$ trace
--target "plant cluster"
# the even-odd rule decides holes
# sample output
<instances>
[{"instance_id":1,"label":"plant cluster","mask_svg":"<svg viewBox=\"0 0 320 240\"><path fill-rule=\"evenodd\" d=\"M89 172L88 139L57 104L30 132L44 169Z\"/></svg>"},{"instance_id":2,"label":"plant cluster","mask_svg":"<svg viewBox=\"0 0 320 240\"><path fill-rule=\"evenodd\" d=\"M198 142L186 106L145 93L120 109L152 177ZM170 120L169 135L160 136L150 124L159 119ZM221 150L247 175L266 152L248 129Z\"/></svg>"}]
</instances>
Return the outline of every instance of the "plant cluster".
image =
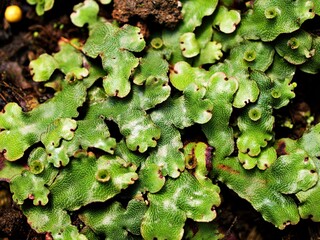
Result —
<instances>
[{"instance_id":1,"label":"plant cluster","mask_svg":"<svg viewBox=\"0 0 320 240\"><path fill-rule=\"evenodd\" d=\"M320 221L319 201L320 197L320 124L313 126L298 140L286 138L277 139L275 133L275 110L285 107L295 96L296 83L291 80L297 70L312 74L318 73L320 68L320 37L303 28L303 23L320 16L320 1L293 0L257 0L243 13L231 7L230 1L206 0L182 0L183 21L174 29L151 33L150 39L146 42L139 28L127 24L120 27L116 22L111 23L98 15L99 8L111 1L86 0L75 6L71 18L74 25L88 29L90 37L83 43L76 39L60 40L60 51L51 55L45 53L29 64L34 80L55 91L54 97L25 113L17 103L8 103L0 116L0 148L7 160L0 173L0 177L9 181L14 200L20 205L32 228L39 232L47 232L55 239L152 239L218 239L222 237L215 224L216 210L221 201L217 181L225 184L252 205L265 219L281 229L290 224L297 224L302 217ZM194 126L201 130L200 138L190 139L187 131ZM77 214L84 224L76 228L71 219ZM118 126L119 134L108 128L112 122ZM27 165L21 166L18 160L27 157ZM39 5L54 1L28 1ZM186 224L188 218L192 224Z\"/></svg>"}]
</instances>

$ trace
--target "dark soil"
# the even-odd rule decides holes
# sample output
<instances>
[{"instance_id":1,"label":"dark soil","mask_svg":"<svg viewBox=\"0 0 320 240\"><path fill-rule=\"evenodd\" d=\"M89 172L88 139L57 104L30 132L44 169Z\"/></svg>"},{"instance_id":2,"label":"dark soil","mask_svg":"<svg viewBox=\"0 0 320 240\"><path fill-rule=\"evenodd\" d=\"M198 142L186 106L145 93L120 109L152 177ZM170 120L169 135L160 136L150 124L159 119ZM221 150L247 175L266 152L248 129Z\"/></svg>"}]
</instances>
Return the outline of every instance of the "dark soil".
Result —
<instances>
[{"instance_id":1,"label":"dark soil","mask_svg":"<svg viewBox=\"0 0 320 240\"><path fill-rule=\"evenodd\" d=\"M18 207L13 203L10 192L9 193L9 188L8 184L4 182L0 182L0 239L25 240L40 240L45 239L45 234L38 234L28 225L26 217L22 213Z\"/></svg>"},{"instance_id":2,"label":"dark soil","mask_svg":"<svg viewBox=\"0 0 320 240\"><path fill-rule=\"evenodd\" d=\"M41 84L32 81L28 68L29 62L45 52L52 53L58 51L58 41L62 38L69 39L75 37L85 40L88 32L75 27L70 22L69 17L73 6L80 0L56 0L54 9L40 17L35 14L34 7L30 6L23 1L8 1L0 1L0 110L9 102L13 101L19 103L25 111L30 110L40 103L51 97L52 93ZM259 213L254 210L250 204L225 187L221 186L223 202L218 209L218 216L217 220L222 232L226 234L225 240L245 239L260 240L275 240L279 239L292 240L320 239L320 225L306 220L301 222L296 226L289 226L283 231L278 230L271 224L264 221ZM103 6L99 14L109 19L113 18L123 23L128 23L144 27L145 36L150 28L159 27L173 28L182 17L180 12L181 8L177 0L114 0L114 6ZM320 88L319 76L310 76L308 80L298 72L294 80L299 84L295 91L297 96L285 110L278 111L276 125L277 138L284 137L299 138L308 126L307 112L314 116L314 123L320 122L320 96L317 92ZM19 209L12 201L9 187L7 182L0 182L0 238L5 240L46 239L45 234L38 234L30 228L25 217ZM3 12L7 4L13 4L18 3L22 8L24 13L23 21L15 24L8 24L3 19ZM294 128L290 129L282 126L287 118L294 123ZM2 161L0 155L0 166Z\"/></svg>"},{"instance_id":3,"label":"dark soil","mask_svg":"<svg viewBox=\"0 0 320 240\"><path fill-rule=\"evenodd\" d=\"M130 0L114 0L114 8L112 14L113 18L121 22L126 23L138 20L149 21L155 24L159 24L169 28L174 28L177 24L182 18L181 9L181 3L177 0L165 0L167 1L159 0L138 0L134 1Z\"/></svg>"}]
</instances>

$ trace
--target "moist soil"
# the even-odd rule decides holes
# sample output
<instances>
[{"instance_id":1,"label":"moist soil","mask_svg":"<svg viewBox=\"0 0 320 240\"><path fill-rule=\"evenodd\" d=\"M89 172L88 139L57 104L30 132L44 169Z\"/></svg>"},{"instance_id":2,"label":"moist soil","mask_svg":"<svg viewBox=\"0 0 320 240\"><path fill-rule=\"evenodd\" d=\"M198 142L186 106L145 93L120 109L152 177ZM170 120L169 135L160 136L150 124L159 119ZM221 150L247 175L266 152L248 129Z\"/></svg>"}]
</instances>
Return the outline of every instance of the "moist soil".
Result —
<instances>
[{"instance_id":1,"label":"moist soil","mask_svg":"<svg viewBox=\"0 0 320 240\"><path fill-rule=\"evenodd\" d=\"M53 53L58 51L58 41L62 38L70 39L75 37L84 41L87 37L87 31L76 27L70 22L69 17L75 4L82 1L76 0L56 0L53 9L40 17L36 15L34 8L23 1L3 0L0 4L0 110L9 102L17 102L26 111L33 109L36 105L52 97L53 93L41 84L33 82L28 67L30 61L37 58L42 53ZM320 239L320 223L314 223L309 220L302 220L297 226L290 226L281 232L271 224L264 221L259 213L255 211L249 203L239 197L232 191L221 185L222 205L217 209L218 215L217 220L221 232L225 234L225 240L249 239L256 240L278 239L293 240ZM149 32L164 28L174 28L178 22L182 19L180 3L176 0L114 0L113 5L101 6L100 15L111 21L115 19L122 24L129 24L139 26L143 31L145 38L149 37ZM314 116L313 124L320 122L320 96L318 92L320 88L319 75L306 75L297 71L294 81L299 85L295 90L296 97L285 109L276 112L276 124L275 129L277 138L288 137L295 139L299 138L308 126L308 115ZM37 233L28 226L27 220L18 207L12 200L8 182L0 182L0 239L6 240L49 239L45 234ZM17 4L22 8L24 16L22 21L12 24L7 23L3 18L4 9L9 4ZM293 123L293 128L283 127L284 122L288 120ZM0 170L2 167L4 159L0 153ZM80 219L74 219L74 223L76 226Z\"/></svg>"}]
</instances>

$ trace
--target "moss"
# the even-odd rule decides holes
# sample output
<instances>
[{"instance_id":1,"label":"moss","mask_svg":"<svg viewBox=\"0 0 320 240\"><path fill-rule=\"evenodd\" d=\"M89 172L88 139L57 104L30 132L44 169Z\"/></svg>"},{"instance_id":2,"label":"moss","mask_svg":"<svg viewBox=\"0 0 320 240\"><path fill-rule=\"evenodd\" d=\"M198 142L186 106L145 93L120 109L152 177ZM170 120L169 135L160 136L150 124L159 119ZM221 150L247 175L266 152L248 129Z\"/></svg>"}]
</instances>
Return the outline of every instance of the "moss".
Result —
<instances>
[{"instance_id":1,"label":"moss","mask_svg":"<svg viewBox=\"0 0 320 240\"><path fill-rule=\"evenodd\" d=\"M266 1L258 0L243 13L230 7L230 0L223 6L215 0L182 0L183 19L176 28L151 34L148 42L144 39L139 28L126 24L120 27L97 15L102 5L92 0L87 0L75 6L70 18L76 26L88 29L88 38L82 43L75 39L60 41L60 50L50 55L45 53L30 63L30 69L34 79L55 91L53 98L39 105L29 112L24 112L17 104L9 103L0 115L0 148L6 158L0 177L9 180L14 200L20 205L32 226L38 232L50 232L54 239L93 239L100 236L110 239L126 239L130 236L147 239L179 239L190 237L193 225L200 230L193 235L194 239L207 238L213 232L213 239L222 238L214 222L221 199L218 181L226 185L251 204L265 219L281 229L311 215L314 221L320 221L316 204L319 199L319 123L306 131L300 139L278 139L275 130L276 109L284 108L295 97L293 77L298 69L311 73L319 72L319 38L305 29L302 23L311 20L318 11L316 1ZM78 214L85 226L81 231L71 224L72 214ZM16 166L22 158L27 158L27 168ZM189 137L190 128L198 132ZM99 1L104 5L110 1Z\"/></svg>"}]
</instances>

